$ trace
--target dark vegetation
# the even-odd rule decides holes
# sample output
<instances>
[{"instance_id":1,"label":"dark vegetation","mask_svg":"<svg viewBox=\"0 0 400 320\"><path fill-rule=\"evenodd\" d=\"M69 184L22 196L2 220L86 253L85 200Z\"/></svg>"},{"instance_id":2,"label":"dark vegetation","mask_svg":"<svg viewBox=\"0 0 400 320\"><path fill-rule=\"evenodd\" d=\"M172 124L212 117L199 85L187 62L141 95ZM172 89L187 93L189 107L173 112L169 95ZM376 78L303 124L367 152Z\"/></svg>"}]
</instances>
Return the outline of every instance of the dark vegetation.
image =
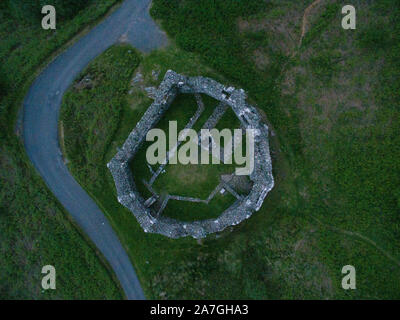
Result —
<instances>
[{"instance_id":1,"label":"dark vegetation","mask_svg":"<svg viewBox=\"0 0 400 320\"><path fill-rule=\"evenodd\" d=\"M80 234L61 207L49 191L28 160L21 142L14 132L20 135L20 125L15 126L18 112L22 104L22 100L40 68L49 62L52 56L85 27L101 18L116 1L46 1L46 4L56 4L58 16L56 31L42 30L40 22L40 7L45 1L20 0L16 1L0 1L0 169L0 299L117 299L122 297L117 284L112 280L112 275L88 241ZM57 274L57 290L41 291L41 268L48 264L55 265Z\"/></svg>"},{"instance_id":2,"label":"dark vegetation","mask_svg":"<svg viewBox=\"0 0 400 320\"><path fill-rule=\"evenodd\" d=\"M97 201L117 231L121 239L125 244L139 274L148 297L164 297L163 288L157 285L160 270L174 261L178 254L184 262L191 261L193 257L187 244L193 243L193 239L183 239L175 241L156 235L148 235L144 233L130 212L117 202L114 183L105 164L116 154L116 148L121 146L129 133L152 101L144 97L134 86L128 90L130 80L139 60L133 49L127 46L117 46L111 48L91 63L76 81L64 98L61 117L65 135L65 148L70 168L76 178ZM167 50L158 51L141 58L139 70L144 76L146 86L159 84L166 70L171 68L189 75L205 75L221 80L220 76L198 62L197 57L171 47ZM164 213L171 217L188 221L216 217L235 200L229 195L217 195L210 205L186 203L171 200ZM196 110L197 106L193 96L181 95L156 127L168 129L168 120L178 120L178 129L182 129ZM181 172L174 176L175 170L171 170L172 177L154 186L168 191L186 192L185 185L190 187L192 191L198 191L194 183L190 184L181 176ZM150 178L144 152L139 152L132 165L138 187L144 196L149 196L140 178ZM204 181L203 196L207 195L219 183L212 175L212 179ZM203 97L206 109L204 113L210 114L217 101ZM81 80L90 77L93 84L85 88L80 87ZM151 78L152 70L160 70L160 76L157 81ZM198 126L208 118L201 117ZM115 100L112 108L109 104L109 100ZM222 170L215 167L213 172ZM113 143L107 144L111 137Z\"/></svg>"},{"instance_id":3,"label":"dark vegetation","mask_svg":"<svg viewBox=\"0 0 400 320\"><path fill-rule=\"evenodd\" d=\"M94 189L90 191L103 187L103 181L96 178L90 174L93 170L82 170L82 168L92 168L100 171L99 164L104 163L104 156L114 137L110 132L116 132L119 127L127 103L125 95L133 72L139 64L138 54L132 48L125 46L116 46L102 54L100 58L94 60L79 78L73 89L65 94L61 116L65 137L64 143L70 163L69 165L72 171L77 173L79 181L85 185L90 181ZM86 88L79 88L79 82L84 78L89 76L93 86ZM90 125L86 119L90 119Z\"/></svg>"},{"instance_id":4,"label":"dark vegetation","mask_svg":"<svg viewBox=\"0 0 400 320\"><path fill-rule=\"evenodd\" d=\"M113 140L102 161L96 166L75 166L74 175L93 178L80 181L94 195L117 231L137 269L148 298L247 298L251 299L282 298L399 299L400 258L399 187L400 175L399 160L399 62L400 51L399 6L396 1L356 1L357 15L357 31L343 30L340 25L342 2L325 1L313 11L307 33L299 48L302 14L312 1L261 1L257 0L195 1L154 0L152 13L181 49L171 48L142 57L140 67L148 84L157 85L151 78L151 70L160 69L162 76L168 68L189 75L208 75L224 83L245 88L251 100L267 118L272 132L271 143L276 184L260 211L245 223L200 242L189 239L172 240L158 235L145 234L130 213L117 203L112 179L104 166L115 153L150 102L139 94L125 95L128 103L118 116L119 128L105 134ZM357 272L357 291L341 289L342 267L348 264L355 265ZM110 114L99 108L93 111L104 115L82 118L90 128L98 118L97 128L106 128ZM89 143L86 147L104 150L107 137L98 144ZM93 150L82 156L87 160L98 151ZM76 92L65 101L65 106L76 96ZM93 130L89 139L96 139Z\"/></svg>"},{"instance_id":5,"label":"dark vegetation","mask_svg":"<svg viewBox=\"0 0 400 320\"><path fill-rule=\"evenodd\" d=\"M24 23L35 23L40 22L43 16L41 12L42 7L46 5L51 5L56 8L57 16L57 20L67 20L73 18L78 12L86 7L94 1L88 0L84 1L80 0L23 0L17 1L9 0L5 0L3 5L5 10L6 8L13 18L18 20Z\"/></svg>"},{"instance_id":6,"label":"dark vegetation","mask_svg":"<svg viewBox=\"0 0 400 320\"><path fill-rule=\"evenodd\" d=\"M169 200L167 206L162 214L168 217L183 221L193 221L205 219L209 219L216 218L225 210L231 205L233 204L236 199L233 195L227 193L224 195L217 194L208 204L202 203L184 202L176 200Z\"/></svg>"},{"instance_id":7,"label":"dark vegetation","mask_svg":"<svg viewBox=\"0 0 400 320\"><path fill-rule=\"evenodd\" d=\"M243 276L250 274L243 286L241 297L255 296L270 297L273 291L279 297L398 298L399 287L395 280L399 275L400 246L399 197L400 166L399 111L399 35L399 4L395 1L356 2L358 22L356 31L350 33L340 28L342 2L327 1L313 14L318 17L312 23L300 49L287 54L271 36L290 23L283 19L296 20L296 14L280 18L277 9L289 10L297 5L300 16L312 1L296 4L291 2L233 1L177 1L155 0L152 11L153 16L160 19L164 28L184 50L198 53L204 62L232 81L244 87L255 102L266 114L279 140L279 146L275 145L275 152L280 152L274 168L279 183L259 214L266 219L249 235L233 234L231 239L245 237L247 242L238 263ZM360 285L356 291L344 292L340 287L341 267L350 262L358 268ZM293 238L303 235L293 244L294 256L282 256L282 249L292 241L287 239L274 250L267 247L286 232L291 232ZM350 237L337 229L356 232L371 240L392 256L397 263L387 259L375 248L356 236ZM252 49L259 47L271 62L262 70L251 61ZM253 22L255 34L249 38L245 32L240 32L237 24L238 18ZM241 251L232 245L225 249L236 255ZM312 272L298 270L307 264ZM245 255L251 255L253 264L248 264ZM288 167L283 169L280 161L287 161ZM302 258L296 256L296 252L304 250ZM277 281L276 276L285 277L285 281ZM284 91L292 75L294 80ZM370 70L364 75L360 70ZM253 290L245 290L253 284Z\"/></svg>"}]
</instances>

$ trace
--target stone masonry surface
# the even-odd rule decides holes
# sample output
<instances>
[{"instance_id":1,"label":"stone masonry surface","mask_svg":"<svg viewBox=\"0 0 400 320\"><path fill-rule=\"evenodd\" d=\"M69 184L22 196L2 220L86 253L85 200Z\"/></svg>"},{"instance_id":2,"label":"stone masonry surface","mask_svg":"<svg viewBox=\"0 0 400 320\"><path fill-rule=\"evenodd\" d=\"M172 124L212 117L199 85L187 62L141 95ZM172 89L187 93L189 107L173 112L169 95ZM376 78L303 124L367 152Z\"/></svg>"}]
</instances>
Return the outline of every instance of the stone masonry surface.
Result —
<instances>
[{"instance_id":1,"label":"stone masonry surface","mask_svg":"<svg viewBox=\"0 0 400 320\"><path fill-rule=\"evenodd\" d=\"M114 179L119 202L131 211L145 232L156 233L172 238L191 236L196 239L205 237L211 233L219 232L230 226L236 225L248 218L255 212L259 210L267 194L274 186L268 138L268 126L262 122L258 110L246 102L247 97L244 90L231 87L226 87L210 78L201 77L187 77L168 69L158 89L154 93L154 101L129 135L122 147L107 165ZM253 186L248 195L239 198L216 219L210 219L191 222L183 222L160 215L154 215L149 207L149 202L142 198L135 185L132 173L128 165L144 141L148 131L154 127L168 109L178 93L205 94L232 108L241 123L241 127L247 129L255 129L254 164L254 169L250 176Z\"/></svg>"}]
</instances>

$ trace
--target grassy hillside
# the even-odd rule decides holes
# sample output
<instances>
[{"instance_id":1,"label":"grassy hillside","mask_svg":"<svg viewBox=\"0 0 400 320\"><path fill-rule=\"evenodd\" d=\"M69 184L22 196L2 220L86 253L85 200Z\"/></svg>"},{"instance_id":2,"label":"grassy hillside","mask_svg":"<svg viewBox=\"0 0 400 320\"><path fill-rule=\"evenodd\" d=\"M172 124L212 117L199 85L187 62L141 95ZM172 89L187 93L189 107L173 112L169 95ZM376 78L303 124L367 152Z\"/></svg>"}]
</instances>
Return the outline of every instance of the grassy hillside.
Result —
<instances>
[{"instance_id":1,"label":"grassy hillside","mask_svg":"<svg viewBox=\"0 0 400 320\"><path fill-rule=\"evenodd\" d=\"M297 250L305 251L315 266L305 273L298 269L298 263L291 263L294 273L281 267L279 272L274 265L290 262L293 258L269 260L272 265L264 264L266 271L284 276L292 289L290 295L299 297L382 298L398 297L398 285L395 280L399 275L400 246L398 193L399 169L399 112L395 106L399 105L398 85L399 81L399 7L396 1L356 2L357 14L357 31L346 31L341 28L341 1L321 1L306 18L306 33L302 35L303 12L312 2L273 1L266 3L258 1L229 1L219 2L171 1L155 0L152 12L183 49L199 53L203 60L228 78L237 81L246 89L259 107L264 110L279 140L278 158L274 168L279 182L274 191L281 198L273 204L282 211L274 224L290 219L297 225L292 231L303 236L293 243L294 257ZM359 272L359 290L347 292L340 289L340 269L344 264L354 264ZM323 273L325 280L319 283L319 291L312 291L317 273ZM266 202L260 215L272 217L274 209ZM254 235L270 243L277 237L260 232ZM310 286L310 293L296 293L295 284ZM286 159L288 167L280 171L279 156ZM291 229L288 225L273 232L283 233ZM255 248L259 247L254 237L250 242ZM265 258L265 253L257 255L261 259ZM243 260L243 269L249 269ZM257 274L264 274L259 267Z\"/></svg>"},{"instance_id":2,"label":"grassy hillside","mask_svg":"<svg viewBox=\"0 0 400 320\"><path fill-rule=\"evenodd\" d=\"M243 87L249 94L250 101L265 114L272 132L270 138L276 184L258 213L245 222L216 236L212 235L202 242L189 239L172 240L158 235L144 233L129 211L117 203L112 179L105 166L151 102L143 92L129 92L128 74L122 74L120 90L114 86L113 73L121 65L130 65L129 76L137 65L127 53L129 48L114 48L100 57L81 76L92 75L94 70L110 70L110 77L105 77L91 89L82 92L73 87L64 100L63 123L70 167L83 186L92 194L104 211L127 249L149 298L185 298L306 299L399 298L400 259L399 186L399 102L399 5L394 1L355 1L358 16L357 30L342 30L341 25L341 2L327 0L306 11L313 1L237 1L154 0L152 12L180 48L172 47L142 57L138 69L143 73L145 85L157 85L160 81L152 79L152 70L159 70L162 76L168 68L189 75L210 76L223 83ZM342 267L347 264L354 265L357 271L357 291L341 289ZM119 101L112 109L103 95L96 108L90 101L92 93L110 89L109 95ZM85 146L86 152L81 154L68 147L76 144L76 149ZM86 103L77 105L78 97Z\"/></svg>"},{"instance_id":3,"label":"grassy hillside","mask_svg":"<svg viewBox=\"0 0 400 320\"><path fill-rule=\"evenodd\" d=\"M144 78L143 86L158 85L166 71L171 68L189 75L201 74L223 80L216 73L200 64L196 56L178 50L172 47L166 50L156 51L146 56L141 56L130 46L113 46L93 61L85 71L80 75L64 98L60 118L64 133L64 144L70 170L79 181L98 203L107 216L126 248L134 264L148 298L162 298L166 295L164 286L157 286L160 271L173 263L177 255L182 255L184 261L193 261L193 256L188 257L186 250L196 243L193 239L182 239L175 242L162 236L145 234L130 212L119 204L116 197L114 182L107 168L106 164L115 154L151 102L144 92L130 87L131 79L135 71L140 71ZM169 116L185 124L196 108L195 104L188 115L182 114L182 108L170 109ZM138 161L135 173L139 176L145 176L148 171L144 161ZM179 215L185 217L182 213L174 211L174 204L172 200L169 216ZM82 79L90 78L91 84L86 88L81 88ZM159 80L155 80L152 76L152 70L160 72ZM206 205L199 214L208 215ZM190 214L190 205L186 209ZM164 121L164 126L169 123Z\"/></svg>"},{"instance_id":4,"label":"grassy hillside","mask_svg":"<svg viewBox=\"0 0 400 320\"><path fill-rule=\"evenodd\" d=\"M20 127L15 128L15 121L25 93L36 76L38 70L51 60L51 56L85 27L101 18L117 1L113 0L103 1L90 1L85 7L79 6L79 11L73 10L58 20L57 31L41 30L40 19L34 18L35 12L22 7L33 4L37 7L40 1L2 1L0 7L0 184L0 299L117 299L122 297L122 293L105 264L101 262L100 257L76 229L67 215L49 191L26 157L22 144L15 134L21 134ZM57 289L45 291L41 289L42 267L48 264L55 265L57 276ZM63 1L63 9L67 9L75 1Z\"/></svg>"}]
</instances>

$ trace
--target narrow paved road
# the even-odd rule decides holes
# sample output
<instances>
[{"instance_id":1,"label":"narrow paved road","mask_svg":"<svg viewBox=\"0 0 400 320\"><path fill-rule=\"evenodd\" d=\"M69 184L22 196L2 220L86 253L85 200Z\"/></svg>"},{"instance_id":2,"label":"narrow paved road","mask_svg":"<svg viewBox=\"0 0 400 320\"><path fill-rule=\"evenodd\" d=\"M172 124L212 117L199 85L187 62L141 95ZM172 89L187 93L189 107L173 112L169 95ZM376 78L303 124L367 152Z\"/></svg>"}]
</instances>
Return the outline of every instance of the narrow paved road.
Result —
<instances>
[{"instance_id":1,"label":"narrow paved road","mask_svg":"<svg viewBox=\"0 0 400 320\"><path fill-rule=\"evenodd\" d=\"M66 51L55 59L37 78L30 89L24 101L24 117L23 121L24 141L26 151L30 159L50 189L83 230L95 244L109 262L119 280L128 299L145 299L144 294L128 256L106 218L96 204L74 179L63 162L58 139L58 122L59 112L63 95L75 78L87 65L90 61L116 42L122 37L138 49L147 52L166 44L167 39L150 17L148 11L151 0L126 0L116 11Z\"/></svg>"}]
</instances>

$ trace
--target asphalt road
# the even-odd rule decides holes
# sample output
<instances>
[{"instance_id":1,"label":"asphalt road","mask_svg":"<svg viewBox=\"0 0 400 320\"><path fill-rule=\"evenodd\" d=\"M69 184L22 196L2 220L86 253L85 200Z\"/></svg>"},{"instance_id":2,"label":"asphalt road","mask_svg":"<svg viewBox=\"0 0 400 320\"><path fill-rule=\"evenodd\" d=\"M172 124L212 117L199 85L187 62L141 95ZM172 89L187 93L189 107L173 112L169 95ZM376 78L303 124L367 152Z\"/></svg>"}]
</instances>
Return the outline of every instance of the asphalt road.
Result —
<instances>
[{"instance_id":1,"label":"asphalt road","mask_svg":"<svg viewBox=\"0 0 400 320\"><path fill-rule=\"evenodd\" d=\"M106 19L95 27L86 35L60 55L40 74L31 87L24 101L23 130L25 148L30 159L50 189L80 227L84 231L106 258L114 271L128 299L145 299L144 295L134 269L128 256L106 218L96 204L74 179L63 162L58 139L58 122L59 112L63 95L75 78L87 65L90 61L119 40L121 36L139 50L147 52L166 44L167 39L150 17L148 11L151 0L126 0L121 6Z\"/></svg>"}]
</instances>

